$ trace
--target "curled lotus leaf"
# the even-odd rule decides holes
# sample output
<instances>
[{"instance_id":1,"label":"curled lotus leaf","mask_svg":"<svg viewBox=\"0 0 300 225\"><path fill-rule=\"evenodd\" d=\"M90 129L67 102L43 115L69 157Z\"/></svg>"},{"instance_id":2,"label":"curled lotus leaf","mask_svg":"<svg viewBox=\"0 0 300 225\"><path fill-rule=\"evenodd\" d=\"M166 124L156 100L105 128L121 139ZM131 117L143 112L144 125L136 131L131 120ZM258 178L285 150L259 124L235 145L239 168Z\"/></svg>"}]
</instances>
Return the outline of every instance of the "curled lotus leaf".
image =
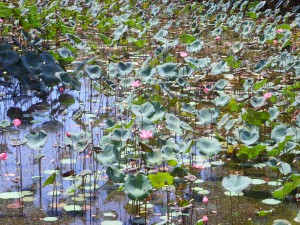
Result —
<instances>
[{"instance_id":1,"label":"curled lotus leaf","mask_svg":"<svg viewBox=\"0 0 300 225\"><path fill-rule=\"evenodd\" d=\"M24 137L28 140L27 141L26 143L29 148L36 150L41 150L45 145L47 141L47 137L48 137L46 132L42 130L38 131L31 131Z\"/></svg>"}]
</instances>

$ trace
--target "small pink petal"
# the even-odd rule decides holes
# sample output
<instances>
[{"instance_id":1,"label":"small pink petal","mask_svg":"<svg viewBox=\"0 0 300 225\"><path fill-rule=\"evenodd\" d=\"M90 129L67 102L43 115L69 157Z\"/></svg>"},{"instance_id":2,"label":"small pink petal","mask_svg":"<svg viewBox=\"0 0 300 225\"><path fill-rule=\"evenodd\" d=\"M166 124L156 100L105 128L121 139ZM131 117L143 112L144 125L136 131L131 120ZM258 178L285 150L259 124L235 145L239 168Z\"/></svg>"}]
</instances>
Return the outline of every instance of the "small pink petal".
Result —
<instances>
[{"instance_id":1,"label":"small pink petal","mask_svg":"<svg viewBox=\"0 0 300 225\"><path fill-rule=\"evenodd\" d=\"M219 42L221 39L221 37L220 36L216 36L215 39L215 41Z\"/></svg>"},{"instance_id":2,"label":"small pink petal","mask_svg":"<svg viewBox=\"0 0 300 225\"><path fill-rule=\"evenodd\" d=\"M205 93L208 93L210 90L209 89L205 87L204 90Z\"/></svg>"},{"instance_id":3,"label":"small pink petal","mask_svg":"<svg viewBox=\"0 0 300 225\"><path fill-rule=\"evenodd\" d=\"M21 125L21 123L22 123L20 119L14 119L13 124L14 122L14 126L19 127L17 126Z\"/></svg>"}]
</instances>

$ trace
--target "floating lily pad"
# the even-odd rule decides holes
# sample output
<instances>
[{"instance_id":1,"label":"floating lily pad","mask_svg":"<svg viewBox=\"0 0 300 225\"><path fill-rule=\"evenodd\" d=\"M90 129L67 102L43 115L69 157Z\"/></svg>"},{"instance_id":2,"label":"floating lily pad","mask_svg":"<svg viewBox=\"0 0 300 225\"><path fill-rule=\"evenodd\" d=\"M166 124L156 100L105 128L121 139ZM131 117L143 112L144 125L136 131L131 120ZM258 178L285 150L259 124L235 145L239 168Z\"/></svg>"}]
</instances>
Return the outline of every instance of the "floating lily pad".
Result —
<instances>
[{"instance_id":1,"label":"floating lily pad","mask_svg":"<svg viewBox=\"0 0 300 225\"><path fill-rule=\"evenodd\" d=\"M281 201L276 199L266 199L261 202L268 205L276 205L281 203Z\"/></svg>"},{"instance_id":2,"label":"floating lily pad","mask_svg":"<svg viewBox=\"0 0 300 225\"><path fill-rule=\"evenodd\" d=\"M58 220L58 218L56 217L46 217L41 220L48 222L53 222Z\"/></svg>"},{"instance_id":3,"label":"floating lily pad","mask_svg":"<svg viewBox=\"0 0 300 225\"><path fill-rule=\"evenodd\" d=\"M64 210L69 212L72 211L82 211L81 207L78 205L66 205L65 207L64 205Z\"/></svg>"}]
</instances>

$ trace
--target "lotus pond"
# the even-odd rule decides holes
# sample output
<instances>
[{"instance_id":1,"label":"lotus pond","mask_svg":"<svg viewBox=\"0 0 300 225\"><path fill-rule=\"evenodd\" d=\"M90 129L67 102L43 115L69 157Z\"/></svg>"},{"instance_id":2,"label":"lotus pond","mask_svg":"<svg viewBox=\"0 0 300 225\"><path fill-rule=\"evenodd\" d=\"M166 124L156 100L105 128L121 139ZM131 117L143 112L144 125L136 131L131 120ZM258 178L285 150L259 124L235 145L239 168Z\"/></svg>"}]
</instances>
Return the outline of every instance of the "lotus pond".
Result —
<instances>
[{"instance_id":1,"label":"lotus pond","mask_svg":"<svg viewBox=\"0 0 300 225\"><path fill-rule=\"evenodd\" d=\"M300 197L300 114L300 56L300 8L295 1L198 1L160 0L150 2L143 0L74 0L48 1L21 0L0 2L0 224L99 224L103 225L134 224L176 224L190 225L215 224L300 224L300 213L298 205Z\"/></svg>"}]
</instances>

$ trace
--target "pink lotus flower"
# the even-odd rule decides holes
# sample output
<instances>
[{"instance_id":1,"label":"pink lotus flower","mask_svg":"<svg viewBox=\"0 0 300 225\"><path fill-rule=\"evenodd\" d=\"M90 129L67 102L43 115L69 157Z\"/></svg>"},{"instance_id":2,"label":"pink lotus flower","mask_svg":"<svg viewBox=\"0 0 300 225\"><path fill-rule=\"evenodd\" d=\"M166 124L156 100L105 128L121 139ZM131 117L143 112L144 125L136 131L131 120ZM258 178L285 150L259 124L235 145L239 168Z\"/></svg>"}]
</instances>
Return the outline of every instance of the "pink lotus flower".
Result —
<instances>
[{"instance_id":1,"label":"pink lotus flower","mask_svg":"<svg viewBox=\"0 0 300 225\"><path fill-rule=\"evenodd\" d=\"M266 92L268 93L265 93L263 97L264 97L265 101L266 100L272 97L272 93L270 92Z\"/></svg>"},{"instance_id":2,"label":"pink lotus flower","mask_svg":"<svg viewBox=\"0 0 300 225\"><path fill-rule=\"evenodd\" d=\"M140 134L139 135L142 140L146 140L152 138L153 136L153 132L148 130L142 130Z\"/></svg>"},{"instance_id":3,"label":"pink lotus flower","mask_svg":"<svg viewBox=\"0 0 300 225\"><path fill-rule=\"evenodd\" d=\"M278 43L277 39L276 41L275 39L273 42L274 45L277 45Z\"/></svg>"},{"instance_id":4,"label":"pink lotus flower","mask_svg":"<svg viewBox=\"0 0 300 225\"><path fill-rule=\"evenodd\" d=\"M193 164L192 167L193 169L198 170L202 170L202 166L200 165Z\"/></svg>"},{"instance_id":5,"label":"pink lotus flower","mask_svg":"<svg viewBox=\"0 0 300 225\"><path fill-rule=\"evenodd\" d=\"M205 214L202 219L203 223L203 224L207 224L208 222L209 221L207 216Z\"/></svg>"},{"instance_id":6,"label":"pink lotus flower","mask_svg":"<svg viewBox=\"0 0 300 225\"><path fill-rule=\"evenodd\" d=\"M20 119L16 119L13 121L14 125L14 126L19 127L17 126L21 125L21 120Z\"/></svg>"},{"instance_id":7,"label":"pink lotus flower","mask_svg":"<svg viewBox=\"0 0 300 225\"><path fill-rule=\"evenodd\" d=\"M64 92L64 88L62 87L63 86L59 87L59 92L62 93Z\"/></svg>"},{"instance_id":8,"label":"pink lotus flower","mask_svg":"<svg viewBox=\"0 0 300 225\"><path fill-rule=\"evenodd\" d=\"M1 153L0 156L0 160L7 160L8 158L8 154L6 153Z\"/></svg>"},{"instance_id":9,"label":"pink lotus flower","mask_svg":"<svg viewBox=\"0 0 300 225\"><path fill-rule=\"evenodd\" d=\"M204 204L208 204L209 201L207 197L205 195L202 201Z\"/></svg>"},{"instance_id":10,"label":"pink lotus flower","mask_svg":"<svg viewBox=\"0 0 300 225\"><path fill-rule=\"evenodd\" d=\"M282 28L278 28L280 29L277 29L277 33L282 33L284 30Z\"/></svg>"},{"instance_id":11,"label":"pink lotus flower","mask_svg":"<svg viewBox=\"0 0 300 225\"><path fill-rule=\"evenodd\" d=\"M188 55L188 53L184 51L181 51L180 54L181 57L187 57Z\"/></svg>"},{"instance_id":12,"label":"pink lotus flower","mask_svg":"<svg viewBox=\"0 0 300 225\"><path fill-rule=\"evenodd\" d=\"M66 136L69 138L71 138L71 133L70 132L66 132Z\"/></svg>"},{"instance_id":13,"label":"pink lotus flower","mask_svg":"<svg viewBox=\"0 0 300 225\"><path fill-rule=\"evenodd\" d=\"M222 39L221 38L220 36L216 36L215 39L216 42L218 42Z\"/></svg>"},{"instance_id":14,"label":"pink lotus flower","mask_svg":"<svg viewBox=\"0 0 300 225\"><path fill-rule=\"evenodd\" d=\"M132 87L137 88L140 86L141 86L141 82L138 80L134 81L131 83L131 85Z\"/></svg>"},{"instance_id":15,"label":"pink lotus flower","mask_svg":"<svg viewBox=\"0 0 300 225\"><path fill-rule=\"evenodd\" d=\"M208 93L210 90L209 89L205 87L204 89L204 93Z\"/></svg>"},{"instance_id":16,"label":"pink lotus flower","mask_svg":"<svg viewBox=\"0 0 300 225\"><path fill-rule=\"evenodd\" d=\"M0 23L3 23L3 19L0 18Z\"/></svg>"}]
</instances>

